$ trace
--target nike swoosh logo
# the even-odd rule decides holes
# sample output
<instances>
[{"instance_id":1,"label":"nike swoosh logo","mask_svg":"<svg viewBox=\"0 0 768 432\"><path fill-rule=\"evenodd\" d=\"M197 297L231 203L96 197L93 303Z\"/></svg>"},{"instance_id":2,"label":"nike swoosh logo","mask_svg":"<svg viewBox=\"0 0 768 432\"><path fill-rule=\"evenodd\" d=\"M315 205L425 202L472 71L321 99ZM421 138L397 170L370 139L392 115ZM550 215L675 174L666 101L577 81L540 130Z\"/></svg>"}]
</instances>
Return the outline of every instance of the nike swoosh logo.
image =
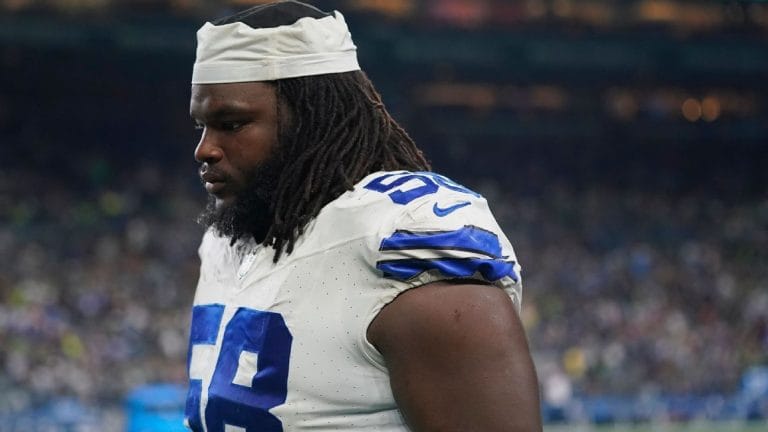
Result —
<instances>
[{"instance_id":1,"label":"nike swoosh logo","mask_svg":"<svg viewBox=\"0 0 768 432\"><path fill-rule=\"evenodd\" d=\"M434 214L440 217L444 217L457 210L461 208L472 204L468 200L445 208L440 208L437 203L434 204L433 209Z\"/></svg>"}]
</instances>

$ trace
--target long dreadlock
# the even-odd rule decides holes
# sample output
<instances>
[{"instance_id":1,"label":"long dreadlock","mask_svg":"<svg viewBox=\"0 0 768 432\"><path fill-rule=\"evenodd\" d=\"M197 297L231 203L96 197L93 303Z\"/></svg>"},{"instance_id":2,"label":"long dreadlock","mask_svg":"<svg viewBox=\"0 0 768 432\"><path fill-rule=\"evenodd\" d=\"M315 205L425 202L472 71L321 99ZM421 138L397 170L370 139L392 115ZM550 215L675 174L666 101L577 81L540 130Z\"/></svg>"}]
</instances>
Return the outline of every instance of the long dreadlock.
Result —
<instances>
[{"instance_id":1,"label":"long dreadlock","mask_svg":"<svg viewBox=\"0 0 768 432\"><path fill-rule=\"evenodd\" d=\"M284 249L287 254L292 253L297 237L302 235L308 222L316 216L324 206L345 192L353 189L354 184L370 173L382 170L405 170L422 171L430 169L430 165L403 128L397 124L385 108L381 97L363 71L276 80L279 116L281 122L279 144L285 162L272 203L274 219L263 243L275 248L274 262L278 261Z\"/></svg>"}]
</instances>

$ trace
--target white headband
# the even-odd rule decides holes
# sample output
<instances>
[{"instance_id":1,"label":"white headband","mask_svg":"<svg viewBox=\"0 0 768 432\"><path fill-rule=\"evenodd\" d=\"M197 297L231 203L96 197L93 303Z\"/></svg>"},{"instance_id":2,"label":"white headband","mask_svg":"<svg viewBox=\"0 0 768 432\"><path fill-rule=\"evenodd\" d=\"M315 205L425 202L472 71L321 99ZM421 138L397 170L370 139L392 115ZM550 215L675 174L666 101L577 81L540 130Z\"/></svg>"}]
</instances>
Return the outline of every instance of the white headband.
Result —
<instances>
[{"instance_id":1,"label":"white headband","mask_svg":"<svg viewBox=\"0 0 768 432\"><path fill-rule=\"evenodd\" d=\"M360 70L354 45L343 15L336 10L335 15L317 19L309 17L302 18L291 25L255 29L241 22L219 25L207 22L197 32L198 43L191 84L227 83L276 80L286 78L345 72Z\"/></svg>"}]
</instances>

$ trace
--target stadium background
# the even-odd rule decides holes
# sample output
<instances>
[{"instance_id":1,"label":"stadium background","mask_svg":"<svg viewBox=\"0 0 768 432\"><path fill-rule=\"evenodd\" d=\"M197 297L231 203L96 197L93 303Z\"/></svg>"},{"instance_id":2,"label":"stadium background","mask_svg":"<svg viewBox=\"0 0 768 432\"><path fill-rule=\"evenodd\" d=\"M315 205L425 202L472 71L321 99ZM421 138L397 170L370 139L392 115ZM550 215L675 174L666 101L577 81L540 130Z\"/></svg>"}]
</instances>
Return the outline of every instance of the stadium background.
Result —
<instances>
[{"instance_id":1,"label":"stadium background","mask_svg":"<svg viewBox=\"0 0 768 432\"><path fill-rule=\"evenodd\" d=\"M545 419L550 430L589 430L589 425L633 423L642 430L765 430L768 407L768 3L760 1L687 0L348 0L311 2L322 8L344 10L360 50L360 62L383 94L385 102L429 156L436 170L485 194L516 249L525 271L524 318L542 383ZM202 231L193 220L205 199L192 155L197 139L188 115L189 80L194 54L194 32L201 22L259 2L188 0L0 0L0 395L0 430L121 430L145 419L177 416L184 381L188 318L197 272L196 248Z\"/></svg>"}]
</instances>

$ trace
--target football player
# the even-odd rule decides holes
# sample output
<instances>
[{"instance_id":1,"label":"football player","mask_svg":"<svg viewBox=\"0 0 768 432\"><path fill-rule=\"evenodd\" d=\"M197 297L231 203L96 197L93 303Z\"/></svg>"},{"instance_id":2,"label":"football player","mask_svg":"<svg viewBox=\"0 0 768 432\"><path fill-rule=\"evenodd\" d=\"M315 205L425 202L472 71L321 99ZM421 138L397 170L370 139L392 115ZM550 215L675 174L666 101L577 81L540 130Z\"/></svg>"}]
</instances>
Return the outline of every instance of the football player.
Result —
<instances>
[{"instance_id":1,"label":"football player","mask_svg":"<svg viewBox=\"0 0 768 432\"><path fill-rule=\"evenodd\" d=\"M210 201L199 220L208 228L200 247L201 271L193 306L189 353L189 386L185 422L191 430L212 432L255 431L541 431L537 380L518 312L521 304L520 268L515 253L480 195L432 171L418 147L386 111L380 97L357 63L355 47L342 14L324 12L303 3L289 1L259 6L203 26L198 32L197 58L193 69L190 113L202 134L194 152Z\"/></svg>"}]
</instances>

